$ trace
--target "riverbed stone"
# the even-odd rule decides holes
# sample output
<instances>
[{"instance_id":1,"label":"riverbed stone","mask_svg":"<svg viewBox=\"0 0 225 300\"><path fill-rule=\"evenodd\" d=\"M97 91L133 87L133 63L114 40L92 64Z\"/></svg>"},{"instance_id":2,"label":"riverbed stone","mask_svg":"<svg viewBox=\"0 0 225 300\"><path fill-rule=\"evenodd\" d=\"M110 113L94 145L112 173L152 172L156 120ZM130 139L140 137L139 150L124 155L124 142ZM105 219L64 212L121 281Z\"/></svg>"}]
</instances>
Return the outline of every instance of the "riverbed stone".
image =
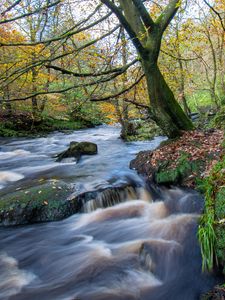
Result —
<instances>
[{"instance_id":1,"label":"riverbed stone","mask_svg":"<svg viewBox=\"0 0 225 300\"><path fill-rule=\"evenodd\" d=\"M76 213L84 212L88 212L98 208L112 206L130 199L132 194L134 199L138 198L139 189L139 185L122 184L118 186L110 186L90 191L79 192L75 190L73 185L69 185L61 181L55 180L51 180L40 185L16 191L12 193L1 196L0 203L0 226L23 225L44 222L61 220L70 216Z\"/></svg>"},{"instance_id":2,"label":"riverbed stone","mask_svg":"<svg viewBox=\"0 0 225 300\"><path fill-rule=\"evenodd\" d=\"M81 156L82 155L93 155L97 154L98 150L97 146L95 143L84 141L85 142L80 142L72 141L68 149L57 155L57 160L58 162L66 158L74 157L78 162Z\"/></svg>"},{"instance_id":3,"label":"riverbed stone","mask_svg":"<svg viewBox=\"0 0 225 300\"><path fill-rule=\"evenodd\" d=\"M71 187L63 182L55 180L52 180L47 182L40 185L16 191L12 193L5 195L1 196L0 203L0 225L17 225L56 220L59 220L71 215L71 212L77 209L75 203L67 203L66 198L74 191Z\"/></svg>"}]
</instances>

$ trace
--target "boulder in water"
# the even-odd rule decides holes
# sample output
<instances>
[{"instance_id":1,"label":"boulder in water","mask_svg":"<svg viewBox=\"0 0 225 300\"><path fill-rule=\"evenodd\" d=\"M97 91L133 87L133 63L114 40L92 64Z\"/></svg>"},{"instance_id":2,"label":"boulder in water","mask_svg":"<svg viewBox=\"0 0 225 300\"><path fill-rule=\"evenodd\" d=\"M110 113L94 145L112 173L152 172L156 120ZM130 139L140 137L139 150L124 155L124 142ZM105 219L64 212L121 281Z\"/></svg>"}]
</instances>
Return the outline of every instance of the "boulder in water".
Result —
<instances>
[{"instance_id":1,"label":"boulder in water","mask_svg":"<svg viewBox=\"0 0 225 300\"><path fill-rule=\"evenodd\" d=\"M5 193L3 190L0 194L0 226L6 226L30 224L35 223L61 220L79 212L90 212L96 209L115 205L130 199L134 199L138 198L138 187L126 184L115 187L111 186L93 191L85 192L78 192L74 190L74 186L58 180L45 181L40 185L29 187L10 193Z\"/></svg>"},{"instance_id":2,"label":"boulder in water","mask_svg":"<svg viewBox=\"0 0 225 300\"><path fill-rule=\"evenodd\" d=\"M55 161L59 162L63 159L72 157L76 159L78 162L81 156L82 155L92 155L97 154L98 148L97 150L97 146L95 143L84 141L85 142L80 142L72 141L68 149L57 155L57 160Z\"/></svg>"}]
</instances>

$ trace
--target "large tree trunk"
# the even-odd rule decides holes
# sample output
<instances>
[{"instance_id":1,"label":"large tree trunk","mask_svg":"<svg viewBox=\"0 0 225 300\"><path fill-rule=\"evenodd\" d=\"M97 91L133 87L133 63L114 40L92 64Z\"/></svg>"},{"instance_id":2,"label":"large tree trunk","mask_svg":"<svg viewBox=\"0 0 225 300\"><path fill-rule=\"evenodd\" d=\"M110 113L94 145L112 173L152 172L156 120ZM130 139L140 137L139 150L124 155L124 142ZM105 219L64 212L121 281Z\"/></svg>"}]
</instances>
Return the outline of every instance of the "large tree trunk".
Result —
<instances>
[{"instance_id":1,"label":"large tree trunk","mask_svg":"<svg viewBox=\"0 0 225 300\"><path fill-rule=\"evenodd\" d=\"M178 103L175 99L173 93L167 84L160 71L156 63L152 63L147 59L142 61L143 66L147 82L148 92L150 99L151 110L154 119L157 124L164 132L164 133L170 137L175 137L179 135L181 130L189 130L193 129L192 123L186 115Z\"/></svg>"},{"instance_id":2,"label":"large tree trunk","mask_svg":"<svg viewBox=\"0 0 225 300\"><path fill-rule=\"evenodd\" d=\"M175 15L180 5L180 0L170 0L158 18L154 21L149 13L142 0L119 0L120 7L116 5L114 1L108 0L101 0L101 2L108 6L116 15L127 32L142 61L143 67L147 82L149 96L151 104L150 108L154 119L158 126L170 137L175 137L180 135L180 130L189 130L193 128L192 122L190 120L185 114L180 106L175 99L173 94L164 79L158 67L157 62L160 50L162 37L164 32Z\"/></svg>"}]
</instances>

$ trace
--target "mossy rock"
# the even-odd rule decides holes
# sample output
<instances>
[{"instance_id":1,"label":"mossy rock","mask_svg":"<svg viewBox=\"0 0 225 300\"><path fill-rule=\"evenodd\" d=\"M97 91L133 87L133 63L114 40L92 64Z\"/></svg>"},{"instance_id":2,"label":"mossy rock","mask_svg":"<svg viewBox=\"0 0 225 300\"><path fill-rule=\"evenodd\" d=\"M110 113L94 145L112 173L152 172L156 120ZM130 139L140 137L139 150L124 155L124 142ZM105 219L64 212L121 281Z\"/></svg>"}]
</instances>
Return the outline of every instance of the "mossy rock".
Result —
<instances>
[{"instance_id":1,"label":"mossy rock","mask_svg":"<svg viewBox=\"0 0 225 300\"><path fill-rule=\"evenodd\" d=\"M157 126L155 122L151 121L142 121L138 123L137 122L135 129L125 136L122 138L125 139L127 141L135 141L140 140L138 141L150 140L157 136L163 135L163 133L161 129Z\"/></svg>"},{"instance_id":2,"label":"mossy rock","mask_svg":"<svg viewBox=\"0 0 225 300\"><path fill-rule=\"evenodd\" d=\"M26 189L21 190L1 197L0 204L0 226L22 225L50 221L57 221L68 217L76 213L85 212L85 204L90 201L94 202L93 207L97 208L100 207L107 207L126 200L130 195L130 189L133 188L136 192L136 186L125 184L116 187L112 186L107 187L85 192L80 192L74 191L74 189L63 182L59 181L49 181L41 185Z\"/></svg>"},{"instance_id":3,"label":"mossy rock","mask_svg":"<svg viewBox=\"0 0 225 300\"><path fill-rule=\"evenodd\" d=\"M217 113L210 123L210 127L214 127L224 130L225 128L225 105L223 105Z\"/></svg>"},{"instance_id":4,"label":"mossy rock","mask_svg":"<svg viewBox=\"0 0 225 300\"><path fill-rule=\"evenodd\" d=\"M218 191L216 195L215 202L215 220L217 223L215 227L216 241L216 255L218 259L219 263L223 268L223 272L225 276L225 188L223 185Z\"/></svg>"},{"instance_id":5,"label":"mossy rock","mask_svg":"<svg viewBox=\"0 0 225 300\"><path fill-rule=\"evenodd\" d=\"M160 162L160 163L156 172L155 171L154 179L157 184L163 184L184 185L184 183L193 178L200 175L200 173L204 170L205 166L205 162L202 160L188 161L189 156L185 153L183 153L178 162L176 167L171 167L172 162L168 161Z\"/></svg>"},{"instance_id":6,"label":"mossy rock","mask_svg":"<svg viewBox=\"0 0 225 300\"><path fill-rule=\"evenodd\" d=\"M55 161L60 161L65 158L73 157L74 158L78 161L80 159L81 155L93 155L97 154L98 148L97 150L97 146L95 143L89 142L83 141L85 142L80 142L72 141L70 144L69 148L58 155L57 156L57 160Z\"/></svg>"},{"instance_id":7,"label":"mossy rock","mask_svg":"<svg viewBox=\"0 0 225 300\"><path fill-rule=\"evenodd\" d=\"M66 201L67 197L74 191L69 186L62 182L54 181L50 181L41 185L22 190L20 190L8 195L2 196L0 200L0 225L14 225L48 221L59 220L64 218L72 214L71 210L77 209L73 203Z\"/></svg>"},{"instance_id":8,"label":"mossy rock","mask_svg":"<svg viewBox=\"0 0 225 300\"><path fill-rule=\"evenodd\" d=\"M222 271L225 276L225 223L223 224L218 224L215 226L216 244L216 254L218 261L219 265L222 267Z\"/></svg>"},{"instance_id":9,"label":"mossy rock","mask_svg":"<svg viewBox=\"0 0 225 300\"><path fill-rule=\"evenodd\" d=\"M217 192L215 200L215 217L216 221L219 221L225 218L225 186L221 186Z\"/></svg>"}]
</instances>

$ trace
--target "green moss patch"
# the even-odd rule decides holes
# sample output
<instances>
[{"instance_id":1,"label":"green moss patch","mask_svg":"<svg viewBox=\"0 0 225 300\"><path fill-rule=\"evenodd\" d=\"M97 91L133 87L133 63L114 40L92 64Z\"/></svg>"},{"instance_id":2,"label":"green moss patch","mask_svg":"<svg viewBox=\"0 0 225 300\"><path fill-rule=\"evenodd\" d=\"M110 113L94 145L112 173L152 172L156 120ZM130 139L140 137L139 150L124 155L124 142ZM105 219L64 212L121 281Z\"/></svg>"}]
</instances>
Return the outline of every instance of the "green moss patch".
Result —
<instances>
[{"instance_id":1,"label":"green moss patch","mask_svg":"<svg viewBox=\"0 0 225 300\"><path fill-rule=\"evenodd\" d=\"M202 159L194 160L190 161L190 154L183 152L179 158L175 166L173 161L165 161L161 163L158 164L158 167L156 172L155 173L155 179L156 183L161 184L177 184L182 185L187 184L188 181L192 181L203 172L203 171L205 167L205 161L201 160Z\"/></svg>"},{"instance_id":2,"label":"green moss patch","mask_svg":"<svg viewBox=\"0 0 225 300\"><path fill-rule=\"evenodd\" d=\"M205 196L205 210L200 222L198 233L202 253L203 261L203 269L211 270L217 263L223 270L224 275L225 273L225 190L224 181L225 159L224 155L223 158L214 166L209 175L201 181L200 181L198 186Z\"/></svg>"},{"instance_id":3,"label":"green moss patch","mask_svg":"<svg viewBox=\"0 0 225 300\"><path fill-rule=\"evenodd\" d=\"M128 141L135 141L140 140L138 141L150 140L157 136L162 135L163 135L163 133L161 129L156 125L156 123L148 121L139 121L141 122L137 123L135 127L136 127L135 132L131 135L127 135L125 140Z\"/></svg>"},{"instance_id":4,"label":"green moss patch","mask_svg":"<svg viewBox=\"0 0 225 300\"><path fill-rule=\"evenodd\" d=\"M28 189L21 190L5 196L1 197L0 202L0 224L5 225L11 225L31 223L35 222L44 221L58 220L70 215L68 202L66 200L68 196L72 193L72 189L64 183L56 181L51 181L38 186L32 187Z\"/></svg>"}]
</instances>

